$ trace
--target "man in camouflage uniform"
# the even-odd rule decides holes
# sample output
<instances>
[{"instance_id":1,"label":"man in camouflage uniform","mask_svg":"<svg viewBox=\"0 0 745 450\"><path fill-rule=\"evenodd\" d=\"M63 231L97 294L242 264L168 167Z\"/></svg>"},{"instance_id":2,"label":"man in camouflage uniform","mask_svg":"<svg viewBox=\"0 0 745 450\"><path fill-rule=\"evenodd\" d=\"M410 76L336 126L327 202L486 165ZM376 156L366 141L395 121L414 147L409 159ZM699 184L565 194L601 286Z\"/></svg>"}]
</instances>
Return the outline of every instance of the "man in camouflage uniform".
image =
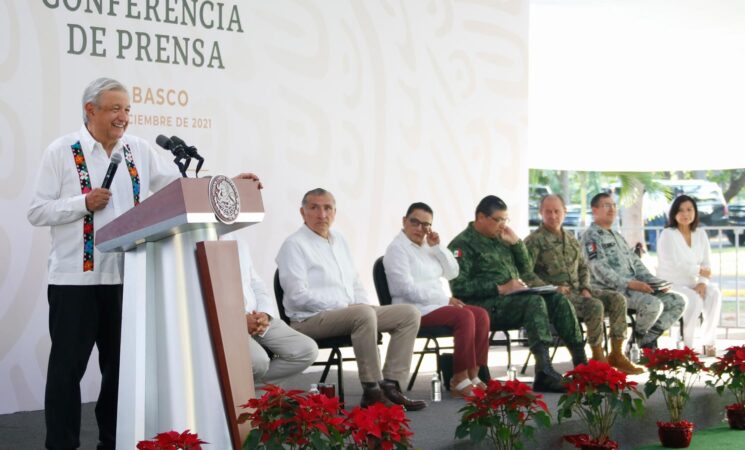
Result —
<instances>
[{"instance_id":1,"label":"man in camouflage uniform","mask_svg":"<svg viewBox=\"0 0 745 450\"><path fill-rule=\"evenodd\" d=\"M589 280L590 276L579 243L572 233L565 232L562 226L566 213L565 203L561 197L556 195L547 195L540 200L540 212L543 223L524 240L531 257L535 279L528 284L544 285L549 283L558 286L559 292L568 297L572 303L579 318L584 320L587 330L587 340L592 350L592 358L607 363L628 374L639 374L643 372L642 368L634 365L623 355L623 343L627 334L626 314L627 306L625 297L615 290L591 290ZM611 351L607 358L602 347L604 314L607 310L610 323Z\"/></svg>"},{"instance_id":2,"label":"man in camouflage uniform","mask_svg":"<svg viewBox=\"0 0 745 450\"><path fill-rule=\"evenodd\" d=\"M679 294L669 290L669 283L652 275L620 234L611 229L617 213L616 206L611 196L605 192L594 196L591 202L594 222L582 235L581 241L591 274L591 283L593 287L618 290L626 295L629 308L636 310L636 324L634 336L640 346L652 348L656 347L657 338L682 316L686 304L685 299Z\"/></svg>"},{"instance_id":3,"label":"man in camouflage uniform","mask_svg":"<svg viewBox=\"0 0 745 450\"><path fill-rule=\"evenodd\" d=\"M508 217L506 204L496 196L486 196L477 206L474 221L449 244L459 264L459 276L450 281L452 294L466 303L482 306L490 311L492 329L515 329L524 327L527 331L530 348L536 360L533 390L547 392L564 392L561 375L553 369L548 353L548 347L553 341L550 329L552 323L569 350L575 366L586 362L582 337L573 307L567 298L557 292L541 295L515 293L528 287L521 279L522 274L530 275L530 258L524 244L507 225Z\"/></svg>"}]
</instances>

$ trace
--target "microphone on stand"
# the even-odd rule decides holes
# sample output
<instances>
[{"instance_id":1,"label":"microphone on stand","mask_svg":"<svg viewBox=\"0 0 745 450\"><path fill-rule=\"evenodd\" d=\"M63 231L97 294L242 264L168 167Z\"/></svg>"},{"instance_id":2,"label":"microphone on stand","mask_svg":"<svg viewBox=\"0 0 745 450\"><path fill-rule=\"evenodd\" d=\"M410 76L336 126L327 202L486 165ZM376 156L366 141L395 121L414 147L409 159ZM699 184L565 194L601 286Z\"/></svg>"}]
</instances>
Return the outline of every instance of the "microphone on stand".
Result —
<instances>
[{"instance_id":1,"label":"microphone on stand","mask_svg":"<svg viewBox=\"0 0 745 450\"><path fill-rule=\"evenodd\" d=\"M171 141L177 145L181 146L189 157L189 162L193 158L199 161L196 168L196 177L198 177L198 173L200 170L204 162L204 158L198 154L196 147L192 146L188 146L183 140L176 136L172 136Z\"/></svg>"},{"instance_id":2,"label":"microphone on stand","mask_svg":"<svg viewBox=\"0 0 745 450\"><path fill-rule=\"evenodd\" d=\"M163 148L171 152L175 157L173 161L178 167L183 178L187 178L186 171L191 160L185 151L184 146L176 143L164 135L158 135L156 138L156 143Z\"/></svg>"},{"instance_id":3,"label":"microphone on stand","mask_svg":"<svg viewBox=\"0 0 745 450\"><path fill-rule=\"evenodd\" d=\"M118 167L122 160L122 155L119 153L113 153L110 158L110 164L105 175L103 182L101 187L105 189L109 189L112 183L113 179Z\"/></svg>"}]
</instances>

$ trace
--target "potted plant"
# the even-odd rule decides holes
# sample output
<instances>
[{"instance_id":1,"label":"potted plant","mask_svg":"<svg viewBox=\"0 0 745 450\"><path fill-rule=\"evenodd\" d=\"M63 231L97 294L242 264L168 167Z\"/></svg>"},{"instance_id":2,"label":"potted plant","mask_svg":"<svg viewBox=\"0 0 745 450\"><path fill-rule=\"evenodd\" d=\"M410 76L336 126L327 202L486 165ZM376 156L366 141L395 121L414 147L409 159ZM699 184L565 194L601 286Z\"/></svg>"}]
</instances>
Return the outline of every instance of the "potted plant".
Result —
<instances>
[{"instance_id":1,"label":"potted plant","mask_svg":"<svg viewBox=\"0 0 745 450\"><path fill-rule=\"evenodd\" d=\"M624 416L642 414L644 409L643 396L638 391L636 382L628 381L626 374L605 363L590 359L587 365L580 364L573 370L566 373L565 382L568 391L561 396L558 405L558 417L560 422L574 414L580 417L589 429L589 434L565 436L565 440L582 449L616 449L618 444L610 439L610 431L618 415Z\"/></svg>"},{"instance_id":2,"label":"potted plant","mask_svg":"<svg viewBox=\"0 0 745 450\"><path fill-rule=\"evenodd\" d=\"M712 364L709 369L715 379L707 381L707 384L714 386L720 395L727 389L734 394L736 402L726 407L728 421L731 428L740 430L745 429L745 345L729 347L723 356L717 358L717 361Z\"/></svg>"},{"instance_id":3,"label":"potted plant","mask_svg":"<svg viewBox=\"0 0 745 450\"><path fill-rule=\"evenodd\" d=\"M694 382L699 378L701 372L707 370L703 363L699 359L697 353L690 348L686 347L682 349L644 349L644 354L642 362L649 370L649 378L643 390L648 399L658 388L662 391L665 402L670 415L671 422L664 422L658 421L658 435L663 447L674 448L688 448L692 437L693 426L691 422L683 420L682 415L683 410L690 396L690 392Z\"/></svg>"},{"instance_id":4,"label":"potted plant","mask_svg":"<svg viewBox=\"0 0 745 450\"><path fill-rule=\"evenodd\" d=\"M362 447L372 449L407 449L411 447L410 439L413 434L409 428L409 423L401 406L395 405L388 407L382 404L375 404L365 409L357 407L350 412L344 411L337 396L330 398L322 394L308 394L298 390L286 391L274 385L268 385L262 388L266 393L261 397L253 399L240 406L249 410L238 417L239 423L249 421L253 427L242 447L247 450L294 449L349 449Z\"/></svg>"},{"instance_id":5,"label":"potted plant","mask_svg":"<svg viewBox=\"0 0 745 450\"><path fill-rule=\"evenodd\" d=\"M458 411L462 413L461 422L457 428L455 434L457 438L469 437L472 442L478 443L488 437L496 449L502 450L523 449L522 437L531 438L534 432L534 427L528 423L532 420L540 426L547 427L551 424L547 408L542 395L534 393L529 386L517 380L508 381L503 384L493 379L488 382L486 389L474 388L472 396L466 397L466 405Z\"/></svg>"},{"instance_id":6,"label":"potted plant","mask_svg":"<svg viewBox=\"0 0 745 450\"><path fill-rule=\"evenodd\" d=\"M243 449L281 449L342 448L345 437L344 416L338 397L331 398L320 394L307 394L303 391L297 390L286 391L276 385L268 385L262 388L266 393L261 397L252 399L240 406L251 411L241 414L238 419L240 424L248 420L253 428L243 445Z\"/></svg>"},{"instance_id":7,"label":"potted plant","mask_svg":"<svg viewBox=\"0 0 745 450\"><path fill-rule=\"evenodd\" d=\"M377 403L365 408L355 407L349 414L346 422L347 430L353 441L352 445L347 448L366 448L372 450L405 450L413 447L409 439L413 434L409 428L409 421L405 415L404 409L399 405L394 405L387 407L381 403Z\"/></svg>"},{"instance_id":8,"label":"potted plant","mask_svg":"<svg viewBox=\"0 0 745 450\"><path fill-rule=\"evenodd\" d=\"M144 440L139 442L136 446L137 450L201 450L201 444L207 443L199 439L198 435L194 433L190 433L190 429L180 433L173 431L158 434L151 440Z\"/></svg>"}]
</instances>

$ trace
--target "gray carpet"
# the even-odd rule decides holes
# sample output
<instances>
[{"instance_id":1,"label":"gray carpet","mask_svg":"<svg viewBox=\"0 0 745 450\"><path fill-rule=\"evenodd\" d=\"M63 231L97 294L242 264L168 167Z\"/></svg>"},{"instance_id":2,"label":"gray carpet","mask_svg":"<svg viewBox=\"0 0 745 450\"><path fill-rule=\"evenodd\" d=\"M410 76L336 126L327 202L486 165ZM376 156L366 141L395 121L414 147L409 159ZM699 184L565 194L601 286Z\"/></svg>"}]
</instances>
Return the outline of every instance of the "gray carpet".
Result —
<instances>
[{"instance_id":1,"label":"gray carpet","mask_svg":"<svg viewBox=\"0 0 745 450\"><path fill-rule=\"evenodd\" d=\"M457 411L464 405L463 400L450 398L449 392L443 391L443 402L433 403L422 411L408 413L416 447L427 450L450 449L462 450L476 448L467 441L456 441L453 436L460 417ZM0 415L0 450L43 449L45 431L43 410ZM618 421L612 436L621 443L621 448L625 449L657 442L655 421L668 419L661 395L655 395L647 405L648 410L643 418ZM684 415L701 429L719 424L723 418L723 406L733 401L730 397L720 398L713 390L705 388L701 383L695 389L693 397ZM561 435L583 432L581 424L573 420L551 428L540 430L535 441L527 443L526 449L546 450L569 449L569 444L562 444ZM81 449L95 449L97 430L92 403L83 405L81 437ZM430 392L430 381L433 370L433 357L428 357L409 397L429 400ZM346 363L344 377L348 405L354 406L359 403L361 392L354 364ZM307 389L310 384L317 382L320 375L320 368L313 368L289 381L285 388ZM491 349L490 362L492 376L499 378L505 376L506 355L501 347ZM561 349L556 357L558 370L569 370L568 353ZM514 361L523 362L527 351L518 347L514 353ZM545 399L553 411L559 396L550 394ZM336 372L332 370L327 381L336 383ZM524 381L530 381L532 377L529 366L528 373L520 378ZM645 380L645 376L641 375L633 378L641 383ZM208 442L209 436L199 436ZM745 449L745 432L743 437Z\"/></svg>"}]
</instances>

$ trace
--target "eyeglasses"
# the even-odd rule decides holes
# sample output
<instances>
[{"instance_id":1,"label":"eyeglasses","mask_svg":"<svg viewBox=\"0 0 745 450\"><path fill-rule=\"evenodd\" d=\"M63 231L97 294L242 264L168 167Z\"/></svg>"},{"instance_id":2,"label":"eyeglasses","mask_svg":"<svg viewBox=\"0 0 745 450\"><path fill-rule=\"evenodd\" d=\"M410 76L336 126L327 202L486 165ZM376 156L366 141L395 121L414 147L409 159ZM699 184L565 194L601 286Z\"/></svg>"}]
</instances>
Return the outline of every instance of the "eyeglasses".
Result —
<instances>
[{"instance_id":1,"label":"eyeglasses","mask_svg":"<svg viewBox=\"0 0 745 450\"><path fill-rule=\"evenodd\" d=\"M616 203L603 203L599 205L599 207L608 210L617 209L617 207Z\"/></svg>"},{"instance_id":2,"label":"eyeglasses","mask_svg":"<svg viewBox=\"0 0 745 450\"><path fill-rule=\"evenodd\" d=\"M497 224L499 225L502 224L508 224L510 223L510 219L508 218L499 217L487 216Z\"/></svg>"},{"instance_id":3,"label":"eyeglasses","mask_svg":"<svg viewBox=\"0 0 745 450\"><path fill-rule=\"evenodd\" d=\"M423 222L413 217L408 219L409 222L412 227L417 228L421 227L426 230L427 229L431 228L432 224L428 222Z\"/></svg>"}]
</instances>

